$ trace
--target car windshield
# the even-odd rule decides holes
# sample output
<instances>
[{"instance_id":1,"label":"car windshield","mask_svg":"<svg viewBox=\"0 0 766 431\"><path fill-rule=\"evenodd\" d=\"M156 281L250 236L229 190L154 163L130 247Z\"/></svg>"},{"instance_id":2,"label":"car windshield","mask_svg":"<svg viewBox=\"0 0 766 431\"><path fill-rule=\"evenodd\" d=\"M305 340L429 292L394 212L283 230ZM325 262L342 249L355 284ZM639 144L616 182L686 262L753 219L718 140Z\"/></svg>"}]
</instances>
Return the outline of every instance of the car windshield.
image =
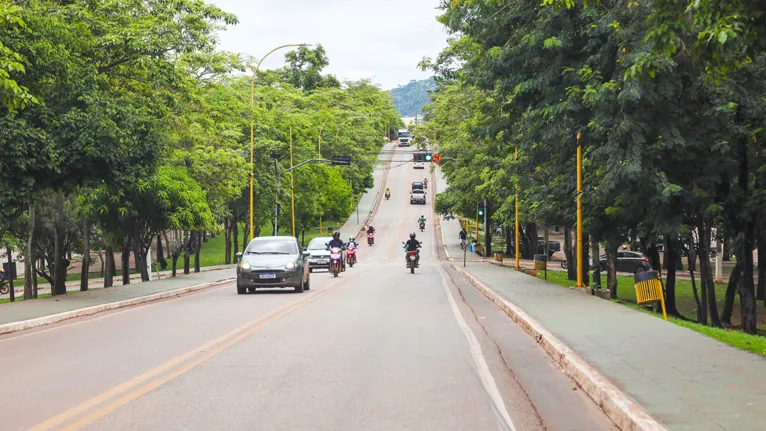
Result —
<instances>
[{"instance_id":1,"label":"car windshield","mask_svg":"<svg viewBox=\"0 0 766 431\"><path fill-rule=\"evenodd\" d=\"M251 242L246 251L246 254L265 255L283 255L296 254L298 253L297 248L294 242L290 241L277 240L271 241L261 240L263 241L255 241Z\"/></svg>"},{"instance_id":2,"label":"car windshield","mask_svg":"<svg viewBox=\"0 0 766 431\"><path fill-rule=\"evenodd\" d=\"M409 137L411 136L410 132L399 132L399 136L400 138L403 137Z\"/></svg>"},{"instance_id":3,"label":"car windshield","mask_svg":"<svg viewBox=\"0 0 766 431\"><path fill-rule=\"evenodd\" d=\"M412 194L424 194L426 193L422 190L414 190L413 189Z\"/></svg>"},{"instance_id":4,"label":"car windshield","mask_svg":"<svg viewBox=\"0 0 766 431\"><path fill-rule=\"evenodd\" d=\"M308 250L326 250L327 248L326 244L333 238L316 238L310 242L308 246Z\"/></svg>"}]
</instances>

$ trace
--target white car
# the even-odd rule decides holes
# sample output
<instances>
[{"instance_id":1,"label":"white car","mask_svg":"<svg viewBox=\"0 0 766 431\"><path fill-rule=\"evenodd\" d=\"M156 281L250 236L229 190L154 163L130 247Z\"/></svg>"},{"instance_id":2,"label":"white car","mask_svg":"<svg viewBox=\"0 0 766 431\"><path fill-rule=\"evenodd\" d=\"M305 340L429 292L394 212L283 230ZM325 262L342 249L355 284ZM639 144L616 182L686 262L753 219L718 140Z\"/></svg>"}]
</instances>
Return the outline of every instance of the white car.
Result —
<instances>
[{"instance_id":1,"label":"white car","mask_svg":"<svg viewBox=\"0 0 766 431\"><path fill-rule=\"evenodd\" d=\"M424 206L426 203L426 191L424 190L416 189L411 191L410 203L413 204L418 203L422 203Z\"/></svg>"},{"instance_id":2,"label":"white car","mask_svg":"<svg viewBox=\"0 0 766 431\"><path fill-rule=\"evenodd\" d=\"M424 169L424 162L420 162L418 161L419 162L414 162L414 169Z\"/></svg>"}]
</instances>

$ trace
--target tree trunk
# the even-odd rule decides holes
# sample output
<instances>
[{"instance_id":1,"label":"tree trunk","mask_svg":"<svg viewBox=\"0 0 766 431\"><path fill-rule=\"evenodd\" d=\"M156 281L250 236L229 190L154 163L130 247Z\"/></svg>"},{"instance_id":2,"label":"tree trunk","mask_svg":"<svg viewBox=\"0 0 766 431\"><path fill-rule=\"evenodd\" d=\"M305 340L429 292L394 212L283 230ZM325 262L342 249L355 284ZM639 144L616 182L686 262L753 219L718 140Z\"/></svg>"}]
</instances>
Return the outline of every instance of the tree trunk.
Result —
<instances>
[{"instance_id":1,"label":"tree trunk","mask_svg":"<svg viewBox=\"0 0 766 431\"><path fill-rule=\"evenodd\" d=\"M710 321L711 327L722 327L717 307L714 278L710 261L710 227L705 223L703 219L700 223L700 276L703 289L703 294L706 298L709 309ZM752 253L751 255L751 263L752 261Z\"/></svg>"},{"instance_id":2,"label":"tree trunk","mask_svg":"<svg viewBox=\"0 0 766 431\"><path fill-rule=\"evenodd\" d=\"M724 234L723 239L723 248L722 246L723 252L723 262L727 262L731 261L732 254L731 247L731 241Z\"/></svg>"},{"instance_id":3,"label":"tree trunk","mask_svg":"<svg viewBox=\"0 0 766 431\"><path fill-rule=\"evenodd\" d=\"M207 243L208 241L208 236L207 231L203 231L202 234L202 241L203 243Z\"/></svg>"},{"instance_id":4,"label":"tree trunk","mask_svg":"<svg viewBox=\"0 0 766 431\"><path fill-rule=\"evenodd\" d=\"M664 252L666 276L665 291L666 312L670 315L678 317L682 317L677 309L676 300L676 291L677 255L679 252L676 242L668 236L665 236L665 252Z\"/></svg>"},{"instance_id":5,"label":"tree trunk","mask_svg":"<svg viewBox=\"0 0 766 431\"><path fill-rule=\"evenodd\" d=\"M695 276L696 266L696 251L693 239L690 234L689 239L689 244L690 244L687 255L687 262L692 286L693 294L697 308L696 316L698 324L699 323L707 325L707 314L706 301L703 297L702 301L698 292Z\"/></svg>"},{"instance_id":6,"label":"tree trunk","mask_svg":"<svg viewBox=\"0 0 766 431\"><path fill-rule=\"evenodd\" d=\"M612 244L616 241L606 241L605 245L607 272L607 286L610 292L610 299L617 299L617 289L618 281L616 273L617 255L619 244Z\"/></svg>"},{"instance_id":7,"label":"tree trunk","mask_svg":"<svg viewBox=\"0 0 766 431\"><path fill-rule=\"evenodd\" d=\"M198 274L201 270L200 263L200 259L201 245L202 241L199 240L201 236L204 242L205 234L203 231L201 234L198 231L196 238L194 246L194 272Z\"/></svg>"},{"instance_id":8,"label":"tree trunk","mask_svg":"<svg viewBox=\"0 0 766 431\"><path fill-rule=\"evenodd\" d=\"M601 269L599 265L596 265L593 274L593 287L598 288L596 289L601 289ZM594 260L598 260L598 256L600 256L599 245L598 241L597 241L591 237L591 254Z\"/></svg>"},{"instance_id":9,"label":"tree trunk","mask_svg":"<svg viewBox=\"0 0 766 431\"><path fill-rule=\"evenodd\" d=\"M34 247L34 229L36 221L35 210L34 204L30 203L28 214L28 240L26 244L25 269L25 280L24 299L32 299L37 298L37 287L35 282L36 278Z\"/></svg>"},{"instance_id":10,"label":"tree trunk","mask_svg":"<svg viewBox=\"0 0 766 431\"><path fill-rule=\"evenodd\" d=\"M86 217L83 221L84 225L83 248L82 266L81 270L80 291L87 291L89 287L88 284L89 279L90 255L90 245L91 223Z\"/></svg>"},{"instance_id":11,"label":"tree trunk","mask_svg":"<svg viewBox=\"0 0 766 431\"><path fill-rule=\"evenodd\" d=\"M650 264L653 270L657 271L661 278L662 272L662 266L660 257L659 250L656 244L653 244L647 248L646 252L647 256L650 261Z\"/></svg>"},{"instance_id":12,"label":"tree trunk","mask_svg":"<svg viewBox=\"0 0 766 431\"><path fill-rule=\"evenodd\" d=\"M224 233L225 249L224 264L231 264L231 238L230 217L226 216L228 217L224 217Z\"/></svg>"},{"instance_id":13,"label":"tree trunk","mask_svg":"<svg viewBox=\"0 0 766 431\"><path fill-rule=\"evenodd\" d=\"M156 239L157 257L157 261L160 266L160 270L165 270L167 267L167 261L165 257L165 253L163 247L162 238L162 234L158 233ZM168 248L168 256L170 252Z\"/></svg>"},{"instance_id":14,"label":"tree trunk","mask_svg":"<svg viewBox=\"0 0 766 431\"><path fill-rule=\"evenodd\" d=\"M513 227L504 227L503 230L506 244L505 249L505 253L506 257L511 257L515 258L515 226Z\"/></svg>"},{"instance_id":15,"label":"tree trunk","mask_svg":"<svg viewBox=\"0 0 766 431\"><path fill-rule=\"evenodd\" d=\"M246 223L244 227L243 234L242 250L244 251L247 247L249 240L248 238L249 234L249 223L250 222Z\"/></svg>"},{"instance_id":16,"label":"tree trunk","mask_svg":"<svg viewBox=\"0 0 766 431\"><path fill-rule=\"evenodd\" d=\"M564 226L564 250L567 262L567 273L568 279L574 281L577 279L576 264L576 260L573 249L572 245L571 232L569 226Z\"/></svg>"},{"instance_id":17,"label":"tree trunk","mask_svg":"<svg viewBox=\"0 0 766 431\"><path fill-rule=\"evenodd\" d=\"M758 278L756 299L761 300L766 300L766 212L760 216L760 226L758 230L757 246L758 264ZM766 301L764 303L766 306Z\"/></svg>"},{"instance_id":18,"label":"tree trunk","mask_svg":"<svg viewBox=\"0 0 766 431\"><path fill-rule=\"evenodd\" d=\"M749 334L757 334L757 321L755 292L755 288L753 280L753 236L747 234L752 232L747 232L744 236L737 239L735 247L738 268L740 272L738 282L740 298L740 304L742 327L742 331Z\"/></svg>"},{"instance_id":19,"label":"tree trunk","mask_svg":"<svg viewBox=\"0 0 766 431\"><path fill-rule=\"evenodd\" d=\"M734 303L739 283L741 262L737 261L730 276L725 295L725 300L721 320L724 324L732 325L731 317L733 313Z\"/></svg>"},{"instance_id":20,"label":"tree trunk","mask_svg":"<svg viewBox=\"0 0 766 431\"><path fill-rule=\"evenodd\" d=\"M5 275L8 277L9 293L9 298L10 302L15 302L15 290L14 281L11 277L11 266L14 265L12 251L12 247L7 247L6 251L7 251L8 264L9 268L9 273Z\"/></svg>"},{"instance_id":21,"label":"tree trunk","mask_svg":"<svg viewBox=\"0 0 766 431\"><path fill-rule=\"evenodd\" d=\"M239 259L235 256L239 251L238 225L238 221L235 214L232 218L231 224L233 249L233 255L232 253L233 258L232 260L235 264L239 262Z\"/></svg>"},{"instance_id":22,"label":"tree trunk","mask_svg":"<svg viewBox=\"0 0 766 431\"><path fill-rule=\"evenodd\" d=\"M145 247L137 240L132 240L133 246L134 259L136 267L140 273L142 282L146 282L149 281L149 270L147 267L147 256L149 247Z\"/></svg>"},{"instance_id":23,"label":"tree trunk","mask_svg":"<svg viewBox=\"0 0 766 431\"><path fill-rule=\"evenodd\" d=\"M124 285L130 284L130 267L129 263L130 253L130 240L126 238L126 244L123 248L121 257L123 286Z\"/></svg>"},{"instance_id":24,"label":"tree trunk","mask_svg":"<svg viewBox=\"0 0 766 431\"><path fill-rule=\"evenodd\" d=\"M65 261L66 253L65 245L64 206L64 196L63 192L59 192L56 197L56 205L54 245L54 253L53 278L54 284L52 287L52 295L63 295L67 293L66 286L66 282L67 266Z\"/></svg>"},{"instance_id":25,"label":"tree trunk","mask_svg":"<svg viewBox=\"0 0 766 431\"><path fill-rule=\"evenodd\" d=\"M113 279L116 272L114 256L114 249L108 240L105 249L105 267L104 288L113 287Z\"/></svg>"},{"instance_id":26,"label":"tree trunk","mask_svg":"<svg viewBox=\"0 0 766 431\"><path fill-rule=\"evenodd\" d=\"M190 257L192 253L193 247L192 249L195 239L195 232L189 232L189 237L187 240L186 246L184 248L184 274L190 274Z\"/></svg>"},{"instance_id":27,"label":"tree trunk","mask_svg":"<svg viewBox=\"0 0 766 431\"><path fill-rule=\"evenodd\" d=\"M583 263L581 266L578 261L578 270L581 271L583 283L587 286L591 285L590 284L590 280L589 271L590 267L589 262L590 262L589 253L589 235L584 233L583 237L582 252Z\"/></svg>"}]
</instances>

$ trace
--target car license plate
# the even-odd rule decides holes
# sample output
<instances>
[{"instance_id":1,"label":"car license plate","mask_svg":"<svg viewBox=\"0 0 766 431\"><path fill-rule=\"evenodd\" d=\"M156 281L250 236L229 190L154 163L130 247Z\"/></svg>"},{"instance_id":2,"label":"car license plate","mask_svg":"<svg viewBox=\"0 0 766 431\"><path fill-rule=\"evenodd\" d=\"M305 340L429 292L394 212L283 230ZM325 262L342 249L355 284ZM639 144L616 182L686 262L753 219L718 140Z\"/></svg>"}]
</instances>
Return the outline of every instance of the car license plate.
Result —
<instances>
[{"instance_id":1,"label":"car license plate","mask_svg":"<svg viewBox=\"0 0 766 431\"><path fill-rule=\"evenodd\" d=\"M327 264L328 262L329 261L325 259L321 259L316 261L317 264Z\"/></svg>"},{"instance_id":2,"label":"car license plate","mask_svg":"<svg viewBox=\"0 0 766 431\"><path fill-rule=\"evenodd\" d=\"M274 273L262 273L259 278L262 279L274 279L276 278L276 274Z\"/></svg>"}]
</instances>

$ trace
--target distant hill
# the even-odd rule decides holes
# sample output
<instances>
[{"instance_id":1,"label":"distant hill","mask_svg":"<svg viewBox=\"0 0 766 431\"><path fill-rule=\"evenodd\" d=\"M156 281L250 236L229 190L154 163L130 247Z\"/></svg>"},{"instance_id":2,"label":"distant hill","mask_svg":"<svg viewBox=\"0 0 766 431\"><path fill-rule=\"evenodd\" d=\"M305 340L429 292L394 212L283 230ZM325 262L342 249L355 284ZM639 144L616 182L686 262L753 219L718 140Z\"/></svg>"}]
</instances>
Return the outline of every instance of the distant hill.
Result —
<instances>
[{"instance_id":1,"label":"distant hill","mask_svg":"<svg viewBox=\"0 0 766 431\"><path fill-rule=\"evenodd\" d=\"M412 80L407 85L396 88L389 91L393 102L401 116L408 117L422 114L422 107L426 104L430 102L430 96L429 91L434 90L436 86L434 77L422 80Z\"/></svg>"}]
</instances>

